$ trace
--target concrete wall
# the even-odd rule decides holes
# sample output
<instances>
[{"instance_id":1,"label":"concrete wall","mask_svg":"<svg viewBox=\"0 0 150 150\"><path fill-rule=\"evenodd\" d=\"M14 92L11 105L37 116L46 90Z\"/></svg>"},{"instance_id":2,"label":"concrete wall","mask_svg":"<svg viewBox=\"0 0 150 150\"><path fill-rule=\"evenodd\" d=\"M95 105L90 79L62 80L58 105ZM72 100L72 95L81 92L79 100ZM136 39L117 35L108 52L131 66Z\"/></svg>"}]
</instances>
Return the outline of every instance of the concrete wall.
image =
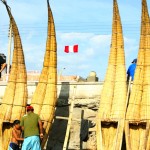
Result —
<instances>
[{"instance_id":1,"label":"concrete wall","mask_svg":"<svg viewBox=\"0 0 150 150\"><path fill-rule=\"evenodd\" d=\"M58 82L57 87L57 94L58 98L64 98L66 97L71 99L75 92L75 98L83 99L88 98L95 98L100 96L101 91L103 84L103 82ZM35 90L38 83L39 82L28 82L28 96L30 100ZM2 82L1 80L0 85L0 98L1 100L4 94L7 83L8 82Z\"/></svg>"}]
</instances>

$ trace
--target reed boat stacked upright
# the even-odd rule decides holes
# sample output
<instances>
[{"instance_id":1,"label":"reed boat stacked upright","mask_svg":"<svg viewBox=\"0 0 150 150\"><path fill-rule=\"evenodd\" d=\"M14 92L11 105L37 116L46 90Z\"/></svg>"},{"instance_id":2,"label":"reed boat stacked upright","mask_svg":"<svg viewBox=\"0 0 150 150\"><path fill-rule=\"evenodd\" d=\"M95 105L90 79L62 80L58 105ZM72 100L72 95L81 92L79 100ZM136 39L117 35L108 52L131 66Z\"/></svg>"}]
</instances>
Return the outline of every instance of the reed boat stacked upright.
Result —
<instances>
[{"instance_id":1,"label":"reed boat stacked upright","mask_svg":"<svg viewBox=\"0 0 150 150\"><path fill-rule=\"evenodd\" d=\"M43 122L43 126L45 133L44 132L44 137L42 141L42 147L44 147L46 141L51 127L54 115L55 110L55 106L57 98L57 54L57 48L56 39L55 26L53 17L51 9L50 10L49 0L47 0L48 12L48 32L46 46L46 50L44 59L43 68L40 77L39 82L37 86L36 90L31 101L31 104L34 108L35 113L39 114Z\"/></svg>"},{"instance_id":2,"label":"reed boat stacked upright","mask_svg":"<svg viewBox=\"0 0 150 150\"><path fill-rule=\"evenodd\" d=\"M4 5L5 4L8 14L10 18L10 22L12 26L13 35L14 39L14 46L12 62L11 71L9 77L7 86L5 91L4 96L2 100L2 104L0 106L0 149L3 150L7 150L11 138L12 122L17 119L20 120L21 118L25 113L25 107L27 100L27 77L25 63L23 50L21 40L19 33L18 28L14 19L11 13L8 5L3 1Z\"/></svg>"},{"instance_id":3,"label":"reed boat stacked upright","mask_svg":"<svg viewBox=\"0 0 150 150\"><path fill-rule=\"evenodd\" d=\"M129 101L128 109L127 110L125 127L126 139L127 150L149 150L150 148L150 143L148 142L148 138L150 138L149 134L150 122L150 23L148 11L147 4L146 0L142 0L142 7L141 24L141 28L140 43L137 61L137 65L131 93Z\"/></svg>"},{"instance_id":4,"label":"reed boat stacked upright","mask_svg":"<svg viewBox=\"0 0 150 150\"><path fill-rule=\"evenodd\" d=\"M109 61L107 70L103 87L101 95L100 103L97 120L97 150L119 150L121 149L123 133L125 116L126 106L127 102L126 97L127 92L126 79L125 57L124 50L124 43L122 30L122 26L118 7L117 0L113 0L113 15L112 32L112 36L110 52Z\"/></svg>"}]
</instances>

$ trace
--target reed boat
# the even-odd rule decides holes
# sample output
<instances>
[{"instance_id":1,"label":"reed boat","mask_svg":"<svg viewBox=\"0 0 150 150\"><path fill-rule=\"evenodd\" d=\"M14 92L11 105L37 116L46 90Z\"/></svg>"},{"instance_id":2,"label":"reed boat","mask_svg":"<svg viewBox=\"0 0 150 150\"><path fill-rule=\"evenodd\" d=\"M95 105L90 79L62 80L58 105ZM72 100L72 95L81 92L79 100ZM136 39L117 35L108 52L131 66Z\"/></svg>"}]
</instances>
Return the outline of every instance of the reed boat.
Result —
<instances>
[{"instance_id":1,"label":"reed boat","mask_svg":"<svg viewBox=\"0 0 150 150\"><path fill-rule=\"evenodd\" d=\"M148 9L146 0L142 0L142 4L141 23L141 27L140 42L138 55L137 62L137 67L136 67L134 79L131 93L127 110L125 121L125 134L126 140L127 150L149 150L150 148L150 137L149 133L150 129L150 23Z\"/></svg>"},{"instance_id":2,"label":"reed boat","mask_svg":"<svg viewBox=\"0 0 150 150\"><path fill-rule=\"evenodd\" d=\"M48 31L46 45L46 50L43 64L43 68L39 79L39 82L33 95L33 97L31 101L31 104L34 108L34 112L40 115L41 118L43 123L44 133L44 137L41 143L42 147L43 148L46 142L51 128L54 115L55 111L55 106L57 98L57 54L57 48L56 39L55 26L52 12L49 4L49 0L47 0L48 12Z\"/></svg>"},{"instance_id":3,"label":"reed boat","mask_svg":"<svg viewBox=\"0 0 150 150\"><path fill-rule=\"evenodd\" d=\"M25 62L24 57L23 49L17 25L13 17L9 7L5 1L1 1L5 4L10 20L10 22L12 26L14 45L13 55L12 62L11 70L8 81L7 86L5 91L4 96L2 100L2 104L0 106L0 149L3 150L7 150L11 137L12 125L13 121L17 119L20 120L21 118L25 113L25 108L27 100L27 78Z\"/></svg>"},{"instance_id":4,"label":"reed boat","mask_svg":"<svg viewBox=\"0 0 150 150\"><path fill-rule=\"evenodd\" d=\"M113 14L112 33L112 37L111 42L109 59L107 71L105 77L104 83L101 95L100 103L97 118L96 128L97 146L97 150L120 150L121 148L124 128L125 114L127 102L127 93L126 74L125 59L124 48L124 44L122 28L121 20L118 7L117 0L113 0Z\"/></svg>"}]
</instances>

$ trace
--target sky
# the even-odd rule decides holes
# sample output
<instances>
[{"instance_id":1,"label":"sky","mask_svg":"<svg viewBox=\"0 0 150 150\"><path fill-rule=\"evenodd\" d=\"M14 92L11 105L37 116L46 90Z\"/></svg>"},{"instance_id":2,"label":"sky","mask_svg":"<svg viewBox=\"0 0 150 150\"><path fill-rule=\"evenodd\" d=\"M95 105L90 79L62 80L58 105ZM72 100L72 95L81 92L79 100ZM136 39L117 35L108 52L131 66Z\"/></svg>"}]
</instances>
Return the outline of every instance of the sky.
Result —
<instances>
[{"instance_id":1,"label":"sky","mask_svg":"<svg viewBox=\"0 0 150 150\"><path fill-rule=\"evenodd\" d=\"M112 22L113 0L49 0L50 4L53 14L55 25L57 42L58 68L58 74L62 73L62 75L77 75L86 78L91 71L95 71L100 81L104 80L106 71L108 65L108 61L110 49L112 28ZM35 70L41 71L43 64L44 57L46 44L47 32L47 21L48 17L47 10L47 4L46 0L6 0L11 9L12 14L17 24L20 34L22 42L25 58L26 67L28 71ZM122 23L124 39L125 48L125 52L126 70L133 59L137 57L138 53L139 45L140 32L141 16L141 0L118 0L118 4ZM4 5L0 1L0 53L4 53L7 57L8 49L8 40L9 18ZM79 53L64 53L64 49L65 45L71 45L79 44ZM147 0L148 6L150 10L150 0ZM12 52L13 50L13 44L12 46Z\"/></svg>"}]
</instances>

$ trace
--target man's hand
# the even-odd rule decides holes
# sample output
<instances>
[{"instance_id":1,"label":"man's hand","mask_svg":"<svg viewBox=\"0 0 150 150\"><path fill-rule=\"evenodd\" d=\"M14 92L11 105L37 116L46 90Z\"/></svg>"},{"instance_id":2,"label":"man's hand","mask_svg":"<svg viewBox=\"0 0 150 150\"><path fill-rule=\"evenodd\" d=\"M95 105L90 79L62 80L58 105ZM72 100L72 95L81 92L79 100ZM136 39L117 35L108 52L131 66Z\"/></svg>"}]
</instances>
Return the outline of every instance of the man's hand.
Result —
<instances>
[{"instance_id":1,"label":"man's hand","mask_svg":"<svg viewBox=\"0 0 150 150\"><path fill-rule=\"evenodd\" d=\"M40 138L43 139L43 133L40 133Z\"/></svg>"},{"instance_id":2,"label":"man's hand","mask_svg":"<svg viewBox=\"0 0 150 150\"><path fill-rule=\"evenodd\" d=\"M40 134L40 137L42 140L43 136L43 128L42 121L40 120L38 121L39 125L39 128L40 132L39 130Z\"/></svg>"}]
</instances>

